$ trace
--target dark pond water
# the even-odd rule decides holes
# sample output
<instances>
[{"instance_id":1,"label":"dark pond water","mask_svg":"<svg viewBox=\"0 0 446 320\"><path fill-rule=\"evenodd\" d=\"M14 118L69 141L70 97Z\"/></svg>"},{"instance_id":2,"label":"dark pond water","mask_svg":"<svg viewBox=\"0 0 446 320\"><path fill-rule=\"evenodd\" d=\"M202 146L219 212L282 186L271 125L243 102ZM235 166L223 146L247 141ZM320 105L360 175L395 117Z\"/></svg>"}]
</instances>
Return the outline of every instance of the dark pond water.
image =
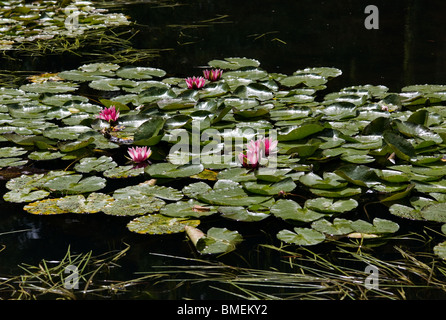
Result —
<instances>
[{"instance_id":1,"label":"dark pond water","mask_svg":"<svg viewBox=\"0 0 446 320\"><path fill-rule=\"evenodd\" d=\"M338 1L280 0L234 1L230 0L212 1L196 0L192 1L180 0L173 6L161 6L156 3L128 4L114 10L127 14L137 25L132 28L138 32L132 39L133 47L141 49L173 49L161 52L159 57L141 64L160 67L176 77L197 73L197 68L211 60L234 56L242 56L258 59L265 70L289 74L301 68L323 66L340 68L344 74L332 81L328 90L337 90L346 86L366 84L386 85L394 92L409 84L446 84L446 35L443 31L446 1L373 1L379 9L379 30L368 30L364 27L365 7L370 3L363 1ZM125 271L116 276L124 279L137 271L154 271L152 267L181 263L175 260L148 254L154 252L177 256L196 257L195 252L183 235L157 237L136 235L124 228L129 219L106 216L102 214L86 215L68 215L49 217L32 216L22 210L22 206L1 202L0 243L4 248L0 255L0 274L14 274L19 272L17 265L21 263L36 264L42 259L61 260L70 245L72 253L94 250L94 254L124 249L127 242L132 248L121 262ZM246 224L243 234L246 240L238 251L222 258L225 262L247 267L265 268L278 262L278 256L269 255L266 259L256 247L258 237L266 238L270 243L278 245L274 237L280 226L265 224ZM54 72L75 68L84 63L83 57L67 55L40 58L24 57L13 62L0 59L1 70ZM199 287L192 290L182 287L181 290L156 293L151 297L173 299L186 297L201 299L228 297Z\"/></svg>"}]
</instances>

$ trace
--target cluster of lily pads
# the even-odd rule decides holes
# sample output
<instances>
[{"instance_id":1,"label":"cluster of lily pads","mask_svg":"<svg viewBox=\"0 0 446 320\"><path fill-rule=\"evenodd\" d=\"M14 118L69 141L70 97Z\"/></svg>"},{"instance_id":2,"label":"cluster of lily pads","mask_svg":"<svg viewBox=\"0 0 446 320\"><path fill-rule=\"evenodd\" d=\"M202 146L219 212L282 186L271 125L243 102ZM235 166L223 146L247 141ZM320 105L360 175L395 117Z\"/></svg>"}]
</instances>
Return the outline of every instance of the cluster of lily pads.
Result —
<instances>
[{"instance_id":1,"label":"cluster of lily pads","mask_svg":"<svg viewBox=\"0 0 446 320\"><path fill-rule=\"evenodd\" d=\"M165 70L149 67L122 67L116 64L100 63L83 65L76 69L58 73L56 80L29 83L17 88L0 88L0 139L4 146L0 151L0 167L41 165L50 162L58 163L60 168L41 173L21 175L8 181L4 200L25 204L23 209L32 214L48 215L70 213L88 214L101 212L107 215L132 217L126 227L131 231L143 234L166 234L186 232L200 253L219 253L233 250L242 239L242 231L216 227L202 231L199 226L203 219L212 215L237 221L259 223L273 219L283 221L284 228L275 236L285 243L307 246L345 237L374 238L394 234L405 219L446 223L445 143L446 135L446 85L416 85L403 88L400 93L391 93L386 86L374 85L351 86L332 93L325 93L328 81L342 74L341 70L329 67L306 68L289 75L264 71L257 60L245 58L227 58L209 61L203 69L220 70L219 77L205 80L204 85L190 87L185 78L167 77ZM274 168L242 165L239 152L273 135L271 142L276 149ZM389 207L388 212L358 218L353 214L371 198ZM135 152L144 148L150 161L141 166L125 160L129 148ZM109 191L110 181L119 181L131 184ZM435 253L445 256L446 242L435 246ZM200 161L210 153L222 161ZM144 180L132 185L132 176ZM170 152L181 145L183 153ZM229 151L223 142L232 141ZM212 137L205 133L212 128Z\"/></svg>"},{"instance_id":2,"label":"cluster of lily pads","mask_svg":"<svg viewBox=\"0 0 446 320\"><path fill-rule=\"evenodd\" d=\"M77 37L91 30L104 29L111 27L126 25L130 24L126 16L120 13L109 13L108 10L96 8L92 1L67 1L61 7L61 1L51 0L36 1L32 2L21 0L9 0L7 1L0 1L0 50L13 50L18 49L18 46L26 46L37 41L47 41L56 38L64 37L71 38Z\"/></svg>"}]
</instances>

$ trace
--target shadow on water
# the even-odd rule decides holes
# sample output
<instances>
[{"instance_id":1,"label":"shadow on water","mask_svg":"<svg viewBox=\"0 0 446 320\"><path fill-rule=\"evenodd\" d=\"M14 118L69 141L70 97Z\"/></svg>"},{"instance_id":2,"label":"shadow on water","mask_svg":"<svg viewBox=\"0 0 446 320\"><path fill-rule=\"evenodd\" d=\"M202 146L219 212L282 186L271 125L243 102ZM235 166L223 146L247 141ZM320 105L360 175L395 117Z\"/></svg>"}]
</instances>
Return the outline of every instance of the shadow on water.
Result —
<instances>
[{"instance_id":1,"label":"shadow on water","mask_svg":"<svg viewBox=\"0 0 446 320\"><path fill-rule=\"evenodd\" d=\"M242 56L258 59L262 67L270 72L290 73L306 67L331 66L342 70L344 74L330 83L334 90L353 85L367 84L386 85L392 90L399 90L406 85L422 83L446 83L446 34L439 31L446 8L445 1L424 2L413 0L403 2L377 1L373 2L379 9L379 30L367 30L364 26L366 1L279 1L270 0L250 1L223 0L219 1L178 1L179 5L159 5L155 2L131 4L112 9L126 14L137 24L132 27L131 45L137 49L169 49L154 57L134 64L160 67L175 76L184 76L198 73L197 68L211 60L232 56ZM0 244L5 247L0 253L0 274L18 274L20 263L37 264L42 259L61 259L69 246L73 252L92 251L97 254L112 250L122 250L128 243L131 249L123 260L120 277L124 278L139 272L158 271L157 267L183 262L148 253L153 253L198 258L184 235L175 235L158 237L137 235L127 230L125 226L129 219L95 214L91 215L33 216L23 211L22 206L1 202L2 214L0 228ZM247 254L231 253L220 259L242 267L263 268L282 263L283 253L271 253L266 259L256 247L258 237L266 238L270 245L280 245L273 238L280 226L270 225L259 231L257 224L248 224L244 233L246 239L239 251ZM16 60L1 59L1 70L55 72L74 68L85 62L85 58L67 54L58 56L29 57L15 56ZM201 287L195 287L193 294L183 285L181 290L158 293L158 297L176 299L186 297L205 299L222 296L199 292Z\"/></svg>"}]
</instances>

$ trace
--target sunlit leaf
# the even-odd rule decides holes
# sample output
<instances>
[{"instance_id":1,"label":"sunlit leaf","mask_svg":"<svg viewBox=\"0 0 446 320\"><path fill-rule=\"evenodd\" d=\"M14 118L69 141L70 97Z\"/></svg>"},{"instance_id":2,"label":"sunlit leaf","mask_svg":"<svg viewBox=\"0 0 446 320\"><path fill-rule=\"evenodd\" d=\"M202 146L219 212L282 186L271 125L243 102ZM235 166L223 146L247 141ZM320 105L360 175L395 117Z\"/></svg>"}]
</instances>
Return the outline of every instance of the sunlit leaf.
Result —
<instances>
[{"instance_id":1,"label":"sunlit leaf","mask_svg":"<svg viewBox=\"0 0 446 320\"><path fill-rule=\"evenodd\" d=\"M128 223L127 227L130 231L142 234L168 234L184 232L185 230L185 226L191 226L196 227L200 224L200 220L193 219L177 218L168 217L160 214L153 214L136 218Z\"/></svg>"}]
</instances>

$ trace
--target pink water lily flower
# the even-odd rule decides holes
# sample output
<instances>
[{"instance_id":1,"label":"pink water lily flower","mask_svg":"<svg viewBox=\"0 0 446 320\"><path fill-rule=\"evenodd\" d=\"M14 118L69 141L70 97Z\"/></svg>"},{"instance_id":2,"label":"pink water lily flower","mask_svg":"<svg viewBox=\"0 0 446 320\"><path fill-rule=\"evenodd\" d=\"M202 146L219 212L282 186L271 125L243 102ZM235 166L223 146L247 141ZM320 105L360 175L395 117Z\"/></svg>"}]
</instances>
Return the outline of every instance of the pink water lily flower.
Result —
<instances>
[{"instance_id":1,"label":"pink water lily flower","mask_svg":"<svg viewBox=\"0 0 446 320\"><path fill-rule=\"evenodd\" d=\"M258 152L259 154L267 157L271 154L274 153L278 143L278 141L273 139L274 138L262 138L255 141L251 140L247 145L248 150L259 150Z\"/></svg>"},{"instance_id":2,"label":"pink water lily flower","mask_svg":"<svg viewBox=\"0 0 446 320\"><path fill-rule=\"evenodd\" d=\"M203 71L203 72L205 79L209 80L210 81L216 81L220 79L222 75L223 71L224 70L218 69L209 70L207 69Z\"/></svg>"},{"instance_id":3,"label":"pink water lily flower","mask_svg":"<svg viewBox=\"0 0 446 320\"><path fill-rule=\"evenodd\" d=\"M205 84L205 78L200 76L201 77L197 77L193 76L195 77L189 77L185 79L188 89L202 89Z\"/></svg>"},{"instance_id":4,"label":"pink water lily flower","mask_svg":"<svg viewBox=\"0 0 446 320\"><path fill-rule=\"evenodd\" d=\"M263 143L265 156L268 156L276 151L277 150L275 150L278 144L278 141L273 139L274 138L264 138L262 139L261 140L262 145Z\"/></svg>"},{"instance_id":5,"label":"pink water lily flower","mask_svg":"<svg viewBox=\"0 0 446 320\"><path fill-rule=\"evenodd\" d=\"M152 153L151 149L146 146L142 147L133 147L128 149L128 153L130 156L132 161L136 163L140 163L145 161L149 158Z\"/></svg>"},{"instance_id":6,"label":"pink water lily flower","mask_svg":"<svg viewBox=\"0 0 446 320\"><path fill-rule=\"evenodd\" d=\"M252 140L247 143L247 149L246 154L241 152L238 156L239 160L243 167L251 169L257 168L260 164L262 158L267 157L276 151L276 146L277 148L278 141L271 138L262 138L257 140Z\"/></svg>"},{"instance_id":7,"label":"pink water lily flower","mask_svg":"<svg viewBox=\"0 0 446 320\"><path fill-rule=\"evenodd\" d=\"M114 123L119 117L119 112L113 104L110 108L104 108L97 117L98 118L109 122L113 121Z\"/></svg>"},{"instance_id":8,"label":"pink water lily flower","mask_svg":"<svg viewBox=\"0 0 446 320\"><path fill-rule=\"evenodd\" d=\"M259 149L247 149L246 154L241 152L238 156L239 160L243 167L250 169L254 169L258 167L259 165L260 158L259 153L258 154Z\"/></svg>"}]
</instances>

